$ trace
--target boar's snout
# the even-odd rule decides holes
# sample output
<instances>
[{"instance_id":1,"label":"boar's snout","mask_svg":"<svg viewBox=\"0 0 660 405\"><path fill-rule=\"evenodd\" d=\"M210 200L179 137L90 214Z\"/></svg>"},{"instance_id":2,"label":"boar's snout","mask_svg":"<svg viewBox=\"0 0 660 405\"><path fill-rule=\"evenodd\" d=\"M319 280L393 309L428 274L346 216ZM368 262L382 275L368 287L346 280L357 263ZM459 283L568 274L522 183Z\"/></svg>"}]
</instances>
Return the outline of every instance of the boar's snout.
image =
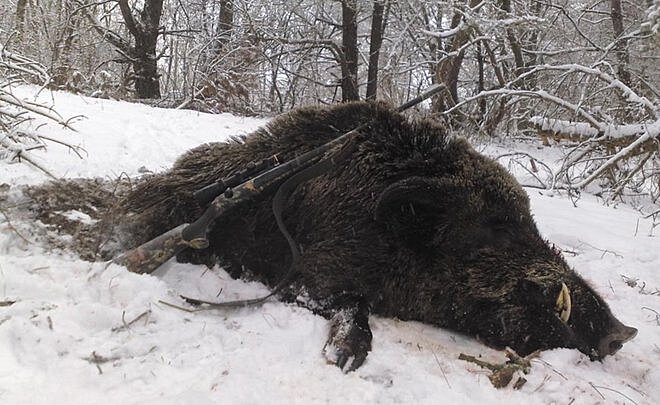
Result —
<instances>
[{"instance_id":1,"label":"boar's snout","mask_svg":"<svg viewBox=\"0 0 660 405\"><path fill-rule=\"evenodd\" d=\"M598 344L598 357L602 358L608 355L612 355L618 351L623 345L623 344L632 339L637 335L638 329L624 325L617 321L609 334L602 338Z\"/></svg>"}]
</instances>

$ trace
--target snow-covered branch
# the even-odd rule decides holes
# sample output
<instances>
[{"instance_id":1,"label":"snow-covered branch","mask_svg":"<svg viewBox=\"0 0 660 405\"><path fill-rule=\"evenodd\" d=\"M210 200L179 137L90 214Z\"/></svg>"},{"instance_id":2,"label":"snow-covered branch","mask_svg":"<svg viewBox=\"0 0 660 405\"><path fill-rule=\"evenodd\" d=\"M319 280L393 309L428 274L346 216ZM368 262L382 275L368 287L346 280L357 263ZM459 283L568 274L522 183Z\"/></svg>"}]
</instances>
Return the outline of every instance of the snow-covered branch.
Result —
<instances>
[{"instance_id":1,"label":"snow-covered branch","mask_svg":"<svg viewBox=\"0 0 660 405\"><path fill-rule=\"evenodd\" d=\"M75 132L75 129L70 126L69 121L71 120L64 120L53 108L37 103L31 102L27 100L23 100L16 97L11 93L0 87L0 103L4 103L15 107L23 111L28 111L46 118L59 124Z\"/></svg>"},{"instance_id":2,"label":"snow-covered branch","mask_svg":"<svg viewBox=\"0 0 660 405\"><path fill-rule=\"evenodd\" d=\"M581 189L585 187L603 174L607 170L612 167L621 160L628 157L632 154L642 145L646 142L652 139L657 139L660 133L660 119L654 123L647 126L646 131L632 142L620 150L585 178L577 183L572 184L573 188Z\"/></svg>"},{"instance_id":3,"label":"snow-covered branch","mask_svg":"<svg viewBox=\"0 0 660 405\"><path fill-rule=\"evenodd\" d=\"M16 81L8 78L14 76L21 77L28 76L33 83L35 80L43 85L50 83L50 77L42 65L20 55L6 51L4 48L0 48L0 158L10 161L27 162L42 171L51 178L56 177L37 160L30 152L36 149L46 149L46 141L63 145L70 149L81 158L80 148L54 138L27 131L22 131L18 128L36 116L42 117L49 121L54 122L70 130L75 131L70 125L70 120L66 120L51 107L35 102L16 97L12 92L12 88Z\"/></svg>"},{"instance_id":4,"label":"snow-covered branch","mask_svg":"<svg viewBox=\"0 0 660 405\"><path fill-rule=\"evenodd\" d=\"M645 132L651 131L651 138L658 138L657 122L650 124L625 124L621 125L607 124L603 132L601 133L590 125L585 123L537 116L533 116L528 120L542 131L569 136L575 136L581 139L591 139L595 141L600 141L610 139L621 139L639 136Z\"/></svg>"},{"instance_id":5,"label":"snow-covered branch","mask_svg":"<svg viewBox=\"0 0 660 405\"><path fill-rule=\"evenodd\" d=\"M50 80L50 76L47 72L44 66L37 62L24 57L18 54L10 52L0 45L0 69L6 69L10 71L24 73L32 76L36 76L41 84L47 84Z\"/></svg>"},{"instance_id":6,"label":"snow-covered branch","mask_svg":"<svg viewBox=\"0 0 660 405\"><path fill-rule=\"evenodd\" d=\"M468 104L487 99L496 99L503 108L515 108L521 112L521 117L547 142L549 138L559 142L567 140L572 142L570 152L565 156L561 168L546 182L538 181L552 188L583 189L600 179L601 192L607 192L611 196L621 196L625 188L635 184L635 189L639 190L641 184L657 184L660 137L660 104L657 99L651 99L653 92L642 94L616 77L609 63L597 62L590 67L578 63L558 64L542 64L531 67L500 87L481 91L460 101L441 114L449 115L463 109ZM535 83L541 76L546 86L536 89L524 89L524 83Z\"/></svg>"},{"instance_id":7,"label":"snow-covered branch","mask_svg":"<svg viewBox=\"0 0 660 405\"><path fill-rule=\"evenodd\" d=\"M460 31L464 28L465 24L462 20L455 28L453 28L441 31L431 31L423 29L419 31L424 34L432 37L444 39L449 38L456 35Z\"/></svg>"},{"instance_id":8,"label":"snow-covered branch","mask_svg":"<svg viewBox=\"0 0 660 405\"><path fill-rule=\"evenodd\" d=\"M600 121L579 105L563 99L544 90L518 90L506 88L490 90L481 92L474 96L466 98L452 107L443 112L444 116L452 113L457 110L462 106L480 99L496 96L539 98L557 105L569 111L573 112L587 121L598 131L605 131L605 126Z\"/></svg>"},{"instance_id":9,"label":"snow-covered branch","mask_svg":"<svg viewBox=\"0 0 660 405\"><path fill-rule=\"evenodd\" d=\"M597 68L584 66L579 64L573 64L551 65L546 64L536 66L529 71L522 74L507 87L510 87L514 83L518 82L526 78L537 74L542 71L563 71L567 73L571 73L580 72L597 78L607 83L610 87L620 91L625 98L632 103L637 103L643 106L651 114L655 117L659 117L660 112L658 106L645 97L638 94L629 87L616 78Z\"/></svg>"}]
</instances>

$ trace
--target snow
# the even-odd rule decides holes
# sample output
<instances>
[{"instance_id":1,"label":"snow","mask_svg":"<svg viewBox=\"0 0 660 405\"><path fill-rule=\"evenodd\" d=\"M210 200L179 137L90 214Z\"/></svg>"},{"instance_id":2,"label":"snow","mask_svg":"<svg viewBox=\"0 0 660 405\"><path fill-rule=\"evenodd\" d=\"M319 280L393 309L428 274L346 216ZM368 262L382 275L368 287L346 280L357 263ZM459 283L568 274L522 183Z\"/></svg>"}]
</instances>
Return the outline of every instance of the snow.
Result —
<instances>
[{"instance_id":1,"label":"snow","mask_svg":"<svg viewBox=\"0 0 660 405\"><path fill-rule=\"evenodd\" d=\"M660 244L650 221L628 206L605 207L593 196L583 195L576 206L564 195L529 189L533 212L543 235L564 251L568 261L596 288L622 322L639 329L639 335L616 354L594 363L576 350L560 349L544 352L534 363L521 390L492 388L484 369L457 359L460 352L481 357L488 361L503 361L504 355L460 334L419 323L372 317L373 349L362 367L348 375L326 362L321 352L329 329L328 321L302 308L273 301L260 307L188 313L164 304L180 304L179 294L214 300L221 289L223 299L261 297L267 290L262 284L231 279L222 269L169 262L153 275L136 275L117 265L85 262L67 252L58 251L41 244L29 230L36 225L13 219L11 224L0 215L0 303L0 392L0 404L111 404L199 404L436 403L485 404L573 403L580 404L613 403L656 404L660 398L660 322L655 312L660 310ZM165 169L183 151L198 144L248 132L265 120L163 109L61 93L41 93L41 101L53 100L62 116L86 115L74 124L77 134L46 124L37 131L85 148L87 155L82 160L60 145L52 144L47 152L33 151L43 165L63 177L93 176L108 177ZM28 165L0 161L0 184L35 184L46 180L46 175ZM26 97L33 88L18 88L15 93ZM28 241L17 236L13 229L21 231ZM83 218L73 210L66 215Z\"/></svg>"}]
</instances>

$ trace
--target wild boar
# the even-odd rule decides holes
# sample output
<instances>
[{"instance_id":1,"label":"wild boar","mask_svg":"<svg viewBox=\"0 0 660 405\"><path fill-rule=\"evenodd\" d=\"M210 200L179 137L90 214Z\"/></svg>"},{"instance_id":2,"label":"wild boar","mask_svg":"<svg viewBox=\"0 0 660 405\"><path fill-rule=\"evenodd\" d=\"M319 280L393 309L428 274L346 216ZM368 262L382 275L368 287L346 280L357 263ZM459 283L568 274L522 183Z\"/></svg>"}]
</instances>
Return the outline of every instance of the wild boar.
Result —
<instances>
[{"instance_id":1,"label":"wild boar","mask_svg":"<svg viewBox=\"0 0 660 405\"><path fill-rule=\"evenodd\" d=\"M324 354L346 372L361 366L371 348L372 335L368 323L369 314L419 321L471 335L495 348L511 347L521 355L557 347L576 348L594 360L615 353L638 332L617 320L601 297L566 262L558 251L541 237L533 219L526 192L502 166L476 152L466 141L446 134L442 126L428 119L409 119L383 104L354 103L325 108L304 108L285 114L253 133L228 142L202 145L182 155L169 171L143 180L121 203L125 217L120 236L127 250L184 222L191 222L204 211L191 196L195 190L239 170L251 161L277 155L286 160L322 144L365 122L349 158L323 175L299 185L287 200L283 219L301 249L301 259L294 264L294 277L280 298L305 302L315 311L331 319L331 330ZM292 258L287 244L279 232L270 208L274 189L217 221L210 235L210 246L203 255L187 254L180 258L224 265L232 275L255 278L273 286L284 278Z\"/></svg>"}]
</instances>

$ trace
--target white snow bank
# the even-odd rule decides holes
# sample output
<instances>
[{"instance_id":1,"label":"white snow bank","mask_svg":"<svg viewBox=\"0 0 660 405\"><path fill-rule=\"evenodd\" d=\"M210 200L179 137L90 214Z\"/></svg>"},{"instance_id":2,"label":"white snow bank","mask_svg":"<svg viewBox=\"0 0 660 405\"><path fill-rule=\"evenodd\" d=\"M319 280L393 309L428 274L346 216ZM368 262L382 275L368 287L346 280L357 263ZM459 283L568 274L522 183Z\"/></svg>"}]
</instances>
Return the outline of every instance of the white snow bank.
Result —
<instances>
[{"instance_id":1,"label":"white snow bank","mask_svg":"<svg viewBox=\"0 0 660 405\"><path fill-rule=\"evenodd\" d=\"M68 147L48 142L48 151L38 150L30 152L39 162L58 177L88 177L99 176L115 178L124 173L134 177L140 171L159 171L169 166L181 152L203 143L225 140L230 136L248 133L267 121L262 119L236 117L229 114L214 115L185 110L179 111L161 109L139 104L131 104L110 100L90 98L62 92L41 92L36 101L51 106L65 119L70 119L76 133L38 117L31 125L31 129L38 128L38 132L74 146L83 147L85 159L81 160ZM0 174L0 181L15 184L35 184L45 179L37 170L24 170L21 164L3 165L4 173ZM12 89L13 95L35 101L32 96L37 88L23 86Z\"/></svg>"}]
</instances>

